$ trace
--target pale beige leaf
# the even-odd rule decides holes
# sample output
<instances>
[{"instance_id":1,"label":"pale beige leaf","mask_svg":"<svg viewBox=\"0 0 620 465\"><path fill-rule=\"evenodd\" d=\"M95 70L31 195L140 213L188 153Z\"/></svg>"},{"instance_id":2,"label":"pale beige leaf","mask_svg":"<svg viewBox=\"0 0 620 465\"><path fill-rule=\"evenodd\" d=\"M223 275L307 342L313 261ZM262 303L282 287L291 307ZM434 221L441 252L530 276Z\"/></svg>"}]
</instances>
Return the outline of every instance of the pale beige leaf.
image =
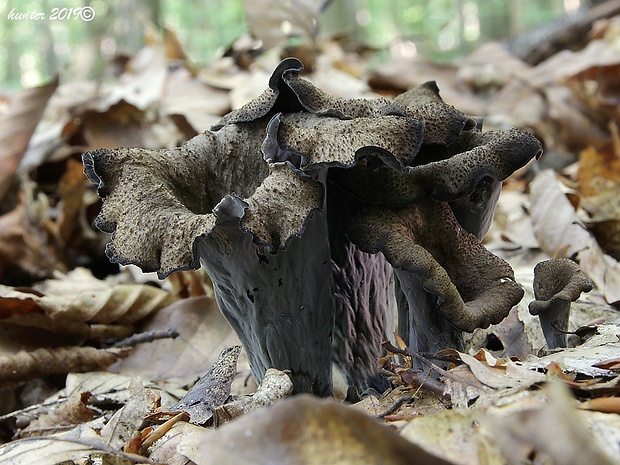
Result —
<instances>
[{"instance_id":1,"label":"pale beige leaf","mask_svg":"<svg viewBox=\"0 0 620 465\"><path fill-rule=\"evenodd\" d=\"M106 446L94 429L87 425L81 425L68 432L50 436L23 439L10 442L0 446L0 453L3 465L54 465L75 460L83 460L88 457L92 457L100 461L102 456L106 456L107 464L120 464L125 465L135 463L152 463L147 458L135 455L126 454Z\"/></svg>"},{"instance_id":2,"label":"pale beige leaf","mask_svg":"<svg viewBox=\"0 0 620 465\"><path fill-rule=\"evenodd\" d=\"M133 378L130 383L128 389L131 397L125 405L119 410L114 415L101 431L102 438L106 441L108 446L119 451L129 441L134 433L136 433L146 417L150 407L145 388L140 378Z\"/></svg>"},{"instance_id":3,"label":"pale beige leaf","mask_svg":"<svg viewBox=\"0 0 620 465\"><path fill-rule=\"evenodd\" d=\"M590 433L584 425L583 418L586 414L595 412L577 412L568 390L558 383L552 383L544 390L545 398L528 403L516 403L493 412L492 415L481 416L478 420L486 430L493 433L493 438L500 448L510 464L519 464L524 462L534 449L541 460L545 457L553 464L578 465L589 463L601 465L618 464L616 447L605 444L598 438Z\"/></svg>"},{"instance_id":4,"label":"pale beige leaf","mask_svg":"<svg viewBox=\"0 0 620 465\"><path fill-rule=\"evenodd\" d=\"M463 465L503 465L505 462L498 449L476 426L480 415L480 410L472 409L447 410L430 416L421 416L413 419L400 430L400 434L406 439L428 451L440 456L454 464Z\"/></svg>"},{"instance_id":5,"label":"pale beige leaf","mask_svg":"<svg viewBox=\"0 0 620 465\"><path fill-rule=\"evenodd\" d=\"M77 268L65 275L57 274L57 278L42 282L37 287L38 291L17 290L6 286L0 286L0 313L4 318L4 323L30 325L62 332L84 334L89 329L82 323L99 324L107 324L114 323L122 325L131 324L142 319L159 308L163 308L178 299L166 291L152 286L132 284L117 284L97 279L85 268Z\"/></svg>"}]
</instances>

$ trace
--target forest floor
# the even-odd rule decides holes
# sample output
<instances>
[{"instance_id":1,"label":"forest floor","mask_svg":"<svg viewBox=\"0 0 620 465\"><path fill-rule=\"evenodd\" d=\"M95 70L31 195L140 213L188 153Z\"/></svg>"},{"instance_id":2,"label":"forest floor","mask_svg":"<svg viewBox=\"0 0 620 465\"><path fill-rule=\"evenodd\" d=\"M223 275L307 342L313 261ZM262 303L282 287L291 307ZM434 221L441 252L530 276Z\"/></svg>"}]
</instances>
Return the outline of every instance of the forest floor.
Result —
<instances>
[{"instance_id":1,"label":"forest floor","mask_svg":"<svg viewBox=\"0 0 620 465\"><path fill-rule=\"evenodd\" d=\"M533 132L543 143L545 154L506 180L485 246L511 264L526 296L502 323L471 334L466 352L446 351L447 369L439 369L427 355L408 354L402 344L381 360L394 388L353 403L287 399L287 375L274 370L260 387L253 382L246 357L227 350L240 342L219 312L208 276L202 270L175 272L163 281L132 266L111 265L103 253L109 237L92 226L102 202L84 175L80 155L87 150L128 146L158 149L179 146L262 92L285 51L276 48L256 56L241 48L206 69L194 69L171 34L144 47L138 54L113 61L101 81L53 83L2 97L0 136L0 401L0 455L4 464L77 463L273 463L277 463L620 464L620 126L620 16L596 24L582 50L561 51L533 67L509 54L501 44L489 43L457 64L439 66L419 57L400 57L370 70L364 52L324 38L315 50L302 47L286 51L307 63L305 77L329 94L349 98L395 95L429 80L436 81L444 100L467 114L484 117L484 129L524 128ZM595 287L572 304L567 348L548 351L538 318L529 314L528 303L534 300L532 281L535 264L555 256L575 259ZM207 426L194 425L186 412L168 410L213 366L212 372L224 373L213 388ZM434 368L429 379L410 369L415 358ZM252 395L257 389L279 407L261 407ZM405 461L416 453L419 461Z\"/></svg>"}]
</instances>

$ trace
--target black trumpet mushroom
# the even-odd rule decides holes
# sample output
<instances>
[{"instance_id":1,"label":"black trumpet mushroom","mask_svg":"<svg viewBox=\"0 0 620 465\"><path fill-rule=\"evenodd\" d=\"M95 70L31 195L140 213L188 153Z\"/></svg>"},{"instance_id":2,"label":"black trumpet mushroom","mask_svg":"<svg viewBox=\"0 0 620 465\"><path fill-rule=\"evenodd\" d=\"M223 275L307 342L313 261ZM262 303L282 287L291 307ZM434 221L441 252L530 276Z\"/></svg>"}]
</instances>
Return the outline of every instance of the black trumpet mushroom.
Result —
<instances>
[{"instance_id":1,"label":"black trumpet mushroom","mask_svg":"<svg viewBox=\"0 0 620 465\"><path fill-rule=\"evenodd\" d=\"M415 351L461 346L463 333L501 321L524 294L508 264L485 249L480 242L490 224L502 181L542 152L539 141L523 129L483 133L480 123L443 102L435 83L428 82L393 99L346 99L331 97L300 76L304 66L296 59L288 58L275 69L266 91L253 101L223 117L219 123L176 149L156 150L129 148L95 150L82 155L86 174L96 184L104 203L95 225L113 236L105 251L113 262L134 264L165 277L174 270L204 267L211 277L219 307L241 339L257 381L269 367L291 370L295 392L326 396L332 393L332 362L359 390L388 387L377 366L384 340L391 338L397 309L399 333Z\"/></svg>"},{"instance_id":2,"label":"black trumpet mushroom","mask_svg":"<svg viewBox=\"0 0 620 465\"><path fill-rule=\"evenodd\" d=\"M583 292L590 292L593 288L589 279L579 267L577 263L567 258L555 258L538 263L534 269L534 276L533 285L535 300L529 303L529 310L531 315L538 315L542 330L549 349L563 348L567 346L567 337L571 303L577 300Z\"/></svg>"}]
</instances>

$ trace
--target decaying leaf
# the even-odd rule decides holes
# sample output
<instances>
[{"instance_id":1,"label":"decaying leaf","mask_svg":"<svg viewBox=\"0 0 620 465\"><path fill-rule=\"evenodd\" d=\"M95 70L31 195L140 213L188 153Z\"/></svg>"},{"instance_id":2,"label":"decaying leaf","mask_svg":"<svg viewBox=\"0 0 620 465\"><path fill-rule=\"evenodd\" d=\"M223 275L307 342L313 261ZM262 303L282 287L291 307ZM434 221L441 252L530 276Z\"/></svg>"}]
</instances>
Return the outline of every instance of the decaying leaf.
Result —
<instances>
[{"instance_id":1,"label":"decaying leaf","mask_svg":"<svg viewBox=\"0 0 620 465\"><path fill-rule=\"evenodd\" d=\"M41 87L24 90L11 101L9 112L5 113L0 121L0 202L4 198L11 185L11 181L27 148L28 143L40 120L48 100L58 86L58 76L49 83Z\"/></svg>"},{"instance_id":2,"label":"decaying leaf","mask_svg":"<svg viewBox=\"0 0 620 465\"><path fill-rule=\"evenodd\" d=\"M342 405L330 399L321 400L307 395L300 395L278 402L274 405L251 413L226 424L214 431L192 429L190 434L184 434L176 450L198 465L229 463L259 464L282 463L293 465L321 465L327 463L338 465L365 465L376 464L389 465L414 463L418 465L450 465L449 461L443 460L400 437L397 433L361 412Z\"/></svg>"},{"instance_id":3,"label":"decaying leaf","mask_svg":"<svg viewBox=\"0 0 620 465\"><path fill-rule=\"evenodd\" d=\"M54 407L50 408L48 412L31 421L27 427L20 432L20 437L26 437L50 435L59 431L64 431L67 426L73 426L87 422L95 416L95 412L88 404L92 394L86 391L81 393L75 392L62 403Z\"/></svg>"},{"instance_id":4,"label":"decaying leaf","mask_svg":"<svg viewBox=\"0 0 620 465\"><path fill-rule=\"evenodd\" d=\"M106 424L101 430L101 437L106 441L108 446L113 448L119 451L124 446L139 429L151 407L142 381L138 377L131 380L128 388L130 397L127 403L119 410L115 414Z\"/></svg>"},{"instance_id":5,"label":"decaying leaf","mask_svg":"<svg viewBox=\"0 0 620 465\"><path fill-rule=\"evenodd\" d=\"M241 351L241 346L234 346L223 351L210 369L188 392L179 402L169 408L173 411L186 411L190 416L190 422L196 424L201 425L206 423L213 417L213 413L216 407L223 405L230 396L232 382L235 376L237 367L237 360Z\"/></svg>"},{"instance_id":6,"label":"decaying leaf","mask_svg":"<svg viewBox=\"0 0 620 465\"><path fill-rule=\"evenodd\" d=\"M37 290L18 290L0 285L0 314L3 324L10 324L36 327L53 331L85 335L90 335L89 325L104 324L130 325L142 319L156 310L173 302L177 299L164 290L148 285L116 284L96 279L87 269L77 268L66 275L58 274L56 279L44 281L37 286Z\"/></svg>"},{"instance_id":7,"label":"decaying leaf","mask_svg":"<svg viewBox=\"0 0 620 465\"><path fill-rule=\"evenodd\" d=\"M272 368L269 368L257 389L254 393L231 401L223 405L219 406L213 410L214 424L219 425L227 422L237 417L266 406L274 404L278 400L285 398L292 394L293 390L292 382L288 374Z\"/></svg>"},{"instance_id":8,"label":"decaying leaf","mask_svg":"<svg viewBox=\"0 0 620 465\"><path fill-rule=\"evenodd\" d=\"M96 371L107 367L128 354L128 349L98 349L91 347L60 347L48 349L38 349L29 352L23 351L10 355L0 355L0 377L4 383L15 382L60 373Z\"/></svg>"}]
</instances>

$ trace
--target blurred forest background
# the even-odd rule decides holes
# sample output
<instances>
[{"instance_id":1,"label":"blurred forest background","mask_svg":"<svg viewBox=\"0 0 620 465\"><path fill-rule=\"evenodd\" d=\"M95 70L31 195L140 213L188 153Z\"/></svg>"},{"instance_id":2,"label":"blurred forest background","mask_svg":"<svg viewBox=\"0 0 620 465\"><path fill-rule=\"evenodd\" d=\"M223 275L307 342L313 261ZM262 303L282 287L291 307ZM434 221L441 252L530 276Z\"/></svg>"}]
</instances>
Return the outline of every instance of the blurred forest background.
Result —
<instances>
[{"instance_id":1,"label":"blurred forest background","mask_svg":"<svg viewBox=\"0 0 620 465\"><path fill-rule=\"evenodd\" d=\"M144 455L122 463L189 463L172 435L154 443L172 423L144 427L144 420L175 404L216 361L221 352L240 342L218 309L205 270L174 272L163 281L134 267L110 263L103 250L111 238L93 226L102 204L95 186L84 177L81 154L101 148L138 147L155 150L178 147L263 92L282 56L297 56L305 65L303 77L338 99L393 97L427 81L436 81L443 100L469 115L483 118L485 131L515 127L529 130L543 143L544 155L507 179L484 247L509 263L526 295L503 322L472 334L466 353L451 354L451 368L441 374L451 392L431 386L398 357L383 366L397 388L388 395L355 407L397 428L399 435L456 465L545 463L576 465L584 463L619 464L620 417L620 175L620 0L214 0L175 2L168 0L0 0L0 454L2 465L53 463L47 447L54 447L54 463L127 451ZM545 340L538 318L529 314L528 303L534 301L533 271L538 262L560 256L577 261L596 288L571 305L569 348L545 354ZM259 427L258 450L234 447L258 460L266 450L329 451L341 441L340 431L321 436L322 443L265 446L275 428L293 429L291 421L309 422L292 406L284 421L260 410L273 424ZM250 379L248 360L242 353L230 393L241 396L259 389ZM196 429L178 417L172 433L201 445L211 429ZM361 437L363 457L397 446L394 438ZM225 425L210 439L218 444L237 444ZM337 414L346 426L359 424L346 411ZM334 463L317 454L310 463ZM558 381L573 394L554 391ZM285 441L309 441L302 433ZM191 460L207 464L210 453ZM222 463L251 463L244 457ZM328 425L336 412L319 420Z\"/></svg>"},{"instance_id":2,"label":"blurred forest background","mask_svg":"<svg viewBox=\"0 0 620 465\"><path fill-rule=\"evenodd\" d=\"M6 0L0 3L0 86L4 88L32 87L48 81L58 72L63 79L88 79L100 75L109 60L118 55L133 56L144 44L146 38L167 28L178 36L190 61L199 67L208 65L248 31L261 38L268 30L271 38L262 37L264 45L279 31L286 33L297 26L305 29L295 36L301 41L320 32L322 36L343 35L352 43L363 44L374 49L373 60L386 61L390 52L399 47L410 55L418 53L435 61L446 62L465 55L487 40L502 40L576 11L594 2L587 0L389 0L304 0L293 25L270 0L215 0L179 2L170 0L86 0L79 2L68 0L32 0L28 1ZM66 9L90 6L96 15L90 22L74 17L58 20L16 20L9 17L11 11L19 13L42 12L49 16L52 8Z\"/></svg>"}]
</instances>

